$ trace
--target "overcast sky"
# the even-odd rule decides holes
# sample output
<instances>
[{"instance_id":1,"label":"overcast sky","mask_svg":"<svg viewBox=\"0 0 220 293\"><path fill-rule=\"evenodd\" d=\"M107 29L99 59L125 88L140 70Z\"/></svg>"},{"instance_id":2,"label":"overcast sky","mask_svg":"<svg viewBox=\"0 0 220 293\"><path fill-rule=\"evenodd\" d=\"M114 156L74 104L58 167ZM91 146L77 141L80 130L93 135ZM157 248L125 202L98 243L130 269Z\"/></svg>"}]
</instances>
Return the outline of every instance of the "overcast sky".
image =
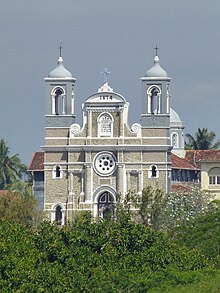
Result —
<instances>
[{"instance_id":1,"label":"overcast sky","mask_svg":"<svg viewBox=\"0 0 220 293\"><path fill-rule=\"evenodd\" d=\"M194 134L199 127L207 127L215 132L220 139L219 115L220 107L220 0L90 0L0 0L0 83L1 87L0 104L0 137L7 141L12 154L18 153L23 162L28 164L35 150L39 150L44 142L44 122L45 86L43 80L56 65L59 53L58 49L59 43L63 43L63 53L64 65L73 75L77 79L75 87L77 116L77 123L81 122L81 105L87 97L96 92L103 82L103 77L101 73L106 66L110 72L109 84L117 92L123 95L130 104L129 123L139 122L141 111L141 84L140 79L153 64L155 44L159 47L160 64L172 79L171 84L171 103L185 124L185 131Z\"/></svg>"}]
</instances>

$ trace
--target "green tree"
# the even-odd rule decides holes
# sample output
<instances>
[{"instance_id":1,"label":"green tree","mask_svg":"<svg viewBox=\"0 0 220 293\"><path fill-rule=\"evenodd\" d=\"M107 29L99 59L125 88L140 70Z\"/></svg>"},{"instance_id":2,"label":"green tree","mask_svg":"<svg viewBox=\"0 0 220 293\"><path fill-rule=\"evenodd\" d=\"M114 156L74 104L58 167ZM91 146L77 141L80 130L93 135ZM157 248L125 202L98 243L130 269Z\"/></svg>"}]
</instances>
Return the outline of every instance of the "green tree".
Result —
<instances>
[{"instance_id":1,"label":"green tree","mask_svg":"<svg viewBox=\"0 0 220 293\"><path fill-rule=\"evenodd\" d=\"M0 141L0 189L4 189L7 184L10 184L17 179L21 179L26 173L27 169L26 167L21 161L17 154L10 157L10 154L9 149L6 143L2 138Z\"/></svg>"},{"instance_id":2,"label":"green tree","mask_svg":"<svg viewBox=\"0 0 220 293\"><path fill-rule=\"evenodd\" d=\"M198 128L198 129L194 136L188 133L187 132L186 136L188 140L185 144L186 149L203 150L214 149L218 149L220 146L220 139L215 142L214 144L214 141L216 137L216 135L214 131L208 131L208 128Z\"/></svg>"},{"instance_id":3,"label":"green tree","mask_svg":"<svg viewBox=\"0 0 220 293\"><path fill-rule=\"evenodd\" d=\"M40 219L40 212L38 216L36 201L33 195L32 189L31 182L25 182L15 179L11 184L5 185L6 193L0 197L0 220L5 220L12 221L18 223L28 223L32 222L36 220L38 222Z\"/></svg>"},{"instance_id":4,"label":"green tree","mask_svg":"<svg viewBox=\"0 0 220 293\"><path fill-rule=\"evenodd\" d=\"M167 195L161 190L159 189L154 189L150 186L147 186L147 187L143 189L141 196L136 200L135 205L135 206L137 210L137 214L140 219L140 222L146 225L147 224L151 226L155 229L159 229L161 221L163 217L165 207L167 203L168 199Z\"/></svg>"},{"instance_id":5,"label":"green tree","mask_svg":"<svg viewBox=\"0 0 220 293\"><path fill-rule=\"evenodd\" d=\"M186 223L195 218L199 215L211 211L209 210L217 209L218 202L210 203L213 198L213 195L206 191L195 188L190 192L186 193L182 192L173 192L165 194L164 192L159 189L153 189L150 185L149 187L144 188L141 195L138 195L133 192L129 192L123 199L119 195L119 200L116 206L116 221L121 223L125 221L132 220L137 223L148 225L157 230L166 231L175 227Z\"/></svg>"},{"instance_id":6,"label":"green tree","mask_svg":"<svg viewBox=\"0 0 220 293\"><path fill-rule=\"evenodd\" d=\"M214 209L214 204L212 205L210 207L210 203L214 196L208 192L199 189L199 188L195 188L190 192L185 193L180 191L178 192L172 192L167 195L167 200L162 220L160 224L163 230L168 230L178 226L186 224L194 219L198 216L209 211L213 207Z\"/></svg>"},{"instance_id":7,"label":"green tree","mask_svg":"<svg viewBox=\"0 0 220 293\"><path fill-rule=\"evenodd\" d=\"M184 243L184 245L191 249L197 249L201 250L204 255L209 259L212 259L218 268L220 268L220 224L219 226L220 218L220 210L217 209L210 212L198 215L198 216L192 219L183 225L178 226L171 230L169 234L178 244Z\"/></svg>"},{"instance_id":8,"label":"green tree","mask_svg":"<svg viewBox=\"0 0 220 293\"><path fill-rule=\"evenodd\" d=\"M12 192L17 193L18 193L24 197L27 198L32 196L33 195L32 184L31 182L27 181L24 182L16 179L13 182L5 186L5 189Z\"/></svg>"},{"instance_id":9,"label":"green tree","mask_svg":"<svg viewBox=\"0 0 220 293\"><path fill-rule=\"evenodd\" d=\"M121 223L109 221L92 222L89 214L84 214L71 224L61 228L44 222L36 229L30 226L25 226L5 221L0 221L0 292L89 292L93 293L128 292L163 292L165 286L175 287L180 284L200 283L207 275L208 261L197 249L191 250L181 245L174 244L166 235L147 226L129 221ZM213 279L214 271L210 270L209 274Z\"/></svg>"},{"instance_id":10,"label":"green tree","mask_svg":"<svg viewBox=\"0 0 220 293\"><path fill-rule=\"evenodd\" d=\"M120 195L118 202L116 206L116 220L122 222L128 220L132 220L137 223L142 223L140 224L148 225L155 229L159 229L163 218L166 205L169 198L167 194L164 194L163 190L158 189L154 189L150 186L145 187L140 195L134 192L130 191L126 194L123 199Z\"/></svg>"}]
</instances>

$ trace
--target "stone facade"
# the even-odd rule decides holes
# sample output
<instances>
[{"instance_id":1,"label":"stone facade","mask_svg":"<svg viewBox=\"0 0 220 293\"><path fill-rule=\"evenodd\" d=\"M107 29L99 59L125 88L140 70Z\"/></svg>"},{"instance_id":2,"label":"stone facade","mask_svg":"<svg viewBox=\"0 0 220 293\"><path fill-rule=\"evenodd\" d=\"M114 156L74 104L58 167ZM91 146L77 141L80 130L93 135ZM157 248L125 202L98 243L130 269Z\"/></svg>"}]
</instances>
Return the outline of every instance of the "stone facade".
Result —
<instances>
[{"instance_id":1,"label":"stone facade","mask_svg":"<svg viewBox=\"0 0 220 293\"><path fill-rule=\"evenodd\" d=\"M107 214L113 216L116 201L119 195L123 196L131 190L141 195L143 188L149 185L161 189L166 192L170 191L171 180L170 179L171 169L170 154L171 150L170 135L170 98L168 89L170 80L165 71L160 67L157 55L151 68L142 79L142 98L143 112L141 116L141 124L135 123L130 127L127 120L129 104L124 97L117 93L109 86L107 81L99 88L97 93L87 98L83 107L83 126L78 125L75 121L74 102L75 104L74 87L76 79L72 77L71 73L64 68L61 56L57 66L45 80L46 86L46 107L44 155L44 211L48 218L61 224L73 217L76 212L83 210L90 210L94 217L103 217Z\"/></svg>"}]
</instances>

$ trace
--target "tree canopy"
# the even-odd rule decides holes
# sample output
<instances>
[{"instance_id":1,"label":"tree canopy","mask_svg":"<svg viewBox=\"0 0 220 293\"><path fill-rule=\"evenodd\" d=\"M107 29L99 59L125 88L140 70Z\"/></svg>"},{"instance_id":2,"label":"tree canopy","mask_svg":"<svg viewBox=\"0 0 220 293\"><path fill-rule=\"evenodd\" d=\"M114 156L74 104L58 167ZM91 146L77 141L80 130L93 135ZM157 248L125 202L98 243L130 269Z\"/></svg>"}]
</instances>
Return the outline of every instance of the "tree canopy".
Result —
<instances>
[{"instance_id":1,"label":"tree canopy","mask_svg":"<svg viewBox=\"0 0 220 293\"><path fill-rule=\"evenodd\" d=\"M150 187L146 187L140 196L130 191L124 198L119 200L116 206L116 216L113 221L92 219L90 212L81 212L62 228L47 222L41 222L38 226L32 225L37 216L35 201L32 195L31 182L24 182L20 180L27 171L17 155L10 157L8 148L5 142L0 140L0 182L7 191L0 198L0 292L86 292L93 293L130 292L167 292L172 293L179 292L218 292L220 279L220 241L219 237L220 205L217 200L210 203L210 195L197 189L190 193L174 193L164 194L161 190Z\"/></svg>"},{"instance_id":2,"label":"tree canopy","mask_svg":"<svg viewBox=\"0 0 220 293\"><path fill-rule=\"evenodd\" d=\"M216 135L214 131L208 131L208 128L198 128L198 129L194 136L188 133L187 132L186 137L188 140L185 144L186 149L202 150L215 149L219 149L220 145L220 139L216 140L218 141L214 143L214 141L216 137Z\"/></svg>"},{"instance_id":3,"label":"tree canopy","mask_svg":"<svg viewBox=\"0 0 220 293\"><path fill-rule=\"evenodd\" d=\"M186 284L201 285L206 281L210 284L213 280L219 280L220 276L219 272L212 268L209 261L198 249L190 249L180 244L176 244L168 238L168 236L143 224L136 224L128 220L123 222L105 221L93 222L88 212L76 218L73 223L62 228L57 227L45 222L40 225L37 229L0 220L0 292L86 292L90 293L123 292L173 292L172 289Z\"/></svg>"},{"instance_id":4,"label":"tree canopy","mask_svg":"<svg viewBox=\"0 0 220 293\"><path fill-rule=\"evenodd\" d=\"M7 191L7 192L0 196L0 221L8 221L12 223L16 223L23 224L23 225L32 223L37 220L39 220L35 218L38 216L36 206L36 202L34 198L31 194L28 196L18 192L14 191Z\"/></svg>"},{"instance_id":5,"label":"tree canopy","mask_svg":"<svg viewBox=\"0 0 220 293\"><path fill-rule=\"evenodd\" d=\"M199 215L205 213L210 210L210 201L212 201L214 196L208 192L195 188L190 192L172 192L166 194L159 189L154 189L150 186L145 187L140 195L138 195L133 192L129 192L122 201L120 195L116 208L116 215L117 221L122 221L126 219L132 220L137 223L148 225L157 230L166 231L172 229L173 227L185 224ZM218 206L218 202L213 202L212 206Z\"/></svg>"},{"instance_id":6,"label":"tree canopy","mask_svg":"<svg viewBox=\"0 0 220 293\"><path fill-rule=\"evenodd\" d=\"M6 143L2 138L0 141L0 190L4 189L6 185L13 183L15 180L20 179L26 174L26 170L27 170L26 166L22 163L18 155L18 154L11 156L10 155L9 149Z\"/></svg>"}]
</instances>

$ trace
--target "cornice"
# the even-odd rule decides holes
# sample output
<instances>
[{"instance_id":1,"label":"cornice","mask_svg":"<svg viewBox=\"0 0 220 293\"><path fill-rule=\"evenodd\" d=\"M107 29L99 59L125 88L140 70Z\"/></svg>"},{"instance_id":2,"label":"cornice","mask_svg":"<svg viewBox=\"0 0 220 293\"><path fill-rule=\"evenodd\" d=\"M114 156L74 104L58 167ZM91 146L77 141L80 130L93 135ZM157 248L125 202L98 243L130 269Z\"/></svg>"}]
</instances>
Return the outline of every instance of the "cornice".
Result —
<instances>
[{"instance_id":1,"label":"cornice","mask_svg":"<svg viewBox=\"0 0 220 293\"><path fill-rule=\"evenodd\" d=\"M58 82L62 81L66 82L67 81L76 81L76 78L72 77L58 77L60 78L56 77L58 78L47 77L43 79L46 81L51 81L55 82L60 81Z\"/></svg>"},{"instance_id":2,"label":"cornice","mask_svg":"<svg viewBox=\"0 0 220 293\"><path fill-rule=\"evenodd\" d=\"M71 152L85 151L89 152L110 151L117 151L134 152L147 151L151 152L156 151L158 152L165 151L171 152L172 147L168 145L162 145L158 146L152 145L105 145L78 145L76 146L42 146L41 148L46 152L57 152L66 151Z\"/></svg>"},{"instance_id":3,"label":"cornice","mask_svg":"<svg viewBox=\"0 0 220 293\"><path fill-rule=\"evenodd\" d=\"M171 78L167 77L141 77L140 79L143 81L171 81Z\"/></svg>"}]
</instances>

